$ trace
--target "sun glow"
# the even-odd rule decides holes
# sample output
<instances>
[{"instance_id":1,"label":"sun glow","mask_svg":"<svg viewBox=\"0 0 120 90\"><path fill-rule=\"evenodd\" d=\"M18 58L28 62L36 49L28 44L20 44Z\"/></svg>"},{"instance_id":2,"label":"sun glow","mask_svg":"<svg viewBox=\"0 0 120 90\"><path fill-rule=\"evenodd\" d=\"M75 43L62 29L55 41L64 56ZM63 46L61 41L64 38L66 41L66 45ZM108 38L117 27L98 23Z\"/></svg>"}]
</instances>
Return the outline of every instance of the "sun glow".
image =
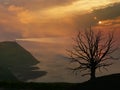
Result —
<instances>
[{"instance_id":1,"label":"sun glow","mask_svg":"<svg viewBox=\"0 0 120 90\"><path fill-rule=\"evenodd\" d=\"M99 21L98 24L102 24L102 21Z\"/></svg>"}]
</instances>

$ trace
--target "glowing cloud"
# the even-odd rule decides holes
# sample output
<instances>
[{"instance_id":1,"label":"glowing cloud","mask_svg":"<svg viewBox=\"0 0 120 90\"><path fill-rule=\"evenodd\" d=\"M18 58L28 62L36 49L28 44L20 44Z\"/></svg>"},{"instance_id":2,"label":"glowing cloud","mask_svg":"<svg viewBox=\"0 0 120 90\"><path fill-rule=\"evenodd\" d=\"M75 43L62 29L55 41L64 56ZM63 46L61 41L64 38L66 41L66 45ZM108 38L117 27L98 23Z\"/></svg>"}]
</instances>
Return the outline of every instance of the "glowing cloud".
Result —
<instances>
[{"instance_id":1,"label":"glowing cloud","mask_svg":"<svg viewBox=\"0 0 120 90\"><path fill-rule=\"evenodd\" d=\"M103 7L101 8L105 7L110 4L115 2L119 2L120 0L116 1L112 1L100 0L102 1L94 0L89 0L91 1L87 0L79 0L75 2L74 2L71 4L64 6L58 6L42 10L43 11L39 10L38 10L33 13L36 13L36 16L39 16L37 17L41 16L41 15L46 17L47 18L57 18L64 17L70 15L68 16L72 15L75 15L77 13L81 13L81 14L90 12L95 8L99 8Z\"/></svg>"},{"instance_id":2,"label":"glowing cloud","mask_svg":"<svg viewBox=\"0 0 120 90\"><path fill-rule=\"evenodd\" d=\"M10 5L8 8L8 11L14 12L23 11L25 9L23 7L19 7L14 5Z\"/></svg>"},{"instance_id":3,"label":"glowing cloud","mask_svg":"<svg viewBox=\"0 0 120 90\"><path fill-rule=\"evenodd\" d=\"M100 24L106 26L120 26L120 17L117 17L119 18L108 20L103 20L98 22L98 24Z\"/></svg>"},{"instance_id":4,"label":"glowing cloud","mask_svg":"<svg viewBox=\"0 0 120 90\"><path fill-rule=\"evenodd\" d=\"M17 16L20 22L24 24L35 23L33 22L42 23L52 20L50 19L57 19L66 17L75 16L77 14L82 14L90 12L94 9L97 8L101 8L106 7L106 6L115 2L119 2L120 0L114 1L109 1L103 0L99 1L94 0L88 1L90 0L79 0L75 1L69 4L63 5L54 6L49 8L42 9L40 8L41 9L32 10L32 11L22 7L13 5L9 6L8 10L14 12L18 13L17 14Z\"/></svg>"},{"instance_id":5,"label":"glowing cloud","mask_svg":"<svg viewBox=\"0 0 120 90\"><path fill-rule=\"evenodd\" d=\"M13 5L11 5L8 7L8 11L12 12L16 14L16 16L20 22L24 24L28 24L34 22L35 21L35 17L32 12L33 11L30 11L22 7L17 6Z\"/></svg>"},{"instance_id":6,"label":"glowing cloud","mask_svg":"<svg viewBox=\"0 0 120 90\"><path fill-rule=\"evenodd\" d=\"M34 22L35 18L32 14L32 13L27 10L22 12L21 12L17 14L18 17L21 23L26 24L28 24Z\"/></svg>"},{"instance_id":7,"label":"glowing cloud","mask_svg":"<svg viewBox=\"0 0 120 90\"><path fill-rule=\"evenodd\" d=\"M11 33L15 35L14 36L12 39L16 37L17 38L32 38L51 37L59 37L70 36L76 32L76 30L80 29L83 23L84 24L86 28L88 22L92 20L96 21L95 24L96 26L96 24L100 26L104 24L104 23L108 23L104 18L105 14L99 15L95 14L97 13L90 12L95 8L103 8L103 9L108 6L108 5L116 2L120 2L120 0L115 1L111 0L100 0L102 1L94 0L61 0L62 1L57 0L48 0L46 5L45 0L30 0L30 2L28 3L29 0L0 0L0 26L1 30L4 30L0 33L7 33L6 36L4 34L3 37L10 36L12 36ZM100 24L97 22L101 20L103 22ZM2 2L4 2L7 1L7 4L3 4ZM89 15L89 12L93 13L93 15ZM99 14L101 14L101 12L96 12ZM60 4L57 3L59 2L63 2ZM106 20L108 20L108 17L106 17ZM64 1L66 1L66 3L66 4L64 4L63 3L65 3ZM43 3L38 3L38 2L42 2ZM36 7L33 6L37 5L36 6ZM116 17L115 15L114 18Z\"/></svg>"}]
</instances>

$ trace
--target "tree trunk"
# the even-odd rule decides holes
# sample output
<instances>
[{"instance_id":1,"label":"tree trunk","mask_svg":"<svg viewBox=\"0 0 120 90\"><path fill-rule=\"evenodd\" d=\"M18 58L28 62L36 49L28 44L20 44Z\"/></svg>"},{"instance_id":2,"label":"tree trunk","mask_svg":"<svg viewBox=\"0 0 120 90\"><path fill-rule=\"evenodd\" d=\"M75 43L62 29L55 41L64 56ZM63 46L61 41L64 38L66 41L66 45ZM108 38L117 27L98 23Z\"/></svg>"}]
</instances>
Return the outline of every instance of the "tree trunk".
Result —
<instances>
[{"instance_id":1,"label":"tree trunk","mask_svg":"<svg viewBox=\"0 0 120 90\"><path fill-rule=\"evenodd\" d=\"M96 69L95 68L91 68L90 80L94 80L96 78L95 73Z\"/></svg>"}]
</instances>

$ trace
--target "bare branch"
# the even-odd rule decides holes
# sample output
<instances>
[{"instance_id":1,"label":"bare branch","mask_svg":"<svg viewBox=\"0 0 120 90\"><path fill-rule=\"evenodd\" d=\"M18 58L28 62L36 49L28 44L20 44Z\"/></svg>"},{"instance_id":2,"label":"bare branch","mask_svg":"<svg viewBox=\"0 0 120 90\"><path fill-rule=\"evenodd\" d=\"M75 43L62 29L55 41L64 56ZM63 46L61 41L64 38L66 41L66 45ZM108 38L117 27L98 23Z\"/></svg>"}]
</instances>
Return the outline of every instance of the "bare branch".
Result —
<instances>
[{"instance_id":1,"label":"bare branch","mask_svg":"<svg viewBox=\"0 0 120 90\"><path fill-rule=\"evenodd\" d=\"M84 31L83 33L81 32L79 32L76 38L75 40L74 38L75 44L73 47L73 50L67 50L67 51L69 54L69 59L71 59L71 63L75 63L74 62L79 64L79 67L72 68L70 69L76 72L80 72L86 70L90 70L90 73L89 73L94 79L95 75L95 71L98 67L99 71L101 67L102 67L107 70L106 67L112 65L112 63L107 63L104 61L113 60L117 60L118 58L113 57L112 54L113 53L119 48L115 47L114 43L115 43L114 37L114 33L110 32L108 35L108 36L103 34L103 33L99 31L97 32L93 31L91 27L90 26L89 30ZM87 73L88 74L83 74L83 76L89 74Z\"/></svg>"}]
</instances>

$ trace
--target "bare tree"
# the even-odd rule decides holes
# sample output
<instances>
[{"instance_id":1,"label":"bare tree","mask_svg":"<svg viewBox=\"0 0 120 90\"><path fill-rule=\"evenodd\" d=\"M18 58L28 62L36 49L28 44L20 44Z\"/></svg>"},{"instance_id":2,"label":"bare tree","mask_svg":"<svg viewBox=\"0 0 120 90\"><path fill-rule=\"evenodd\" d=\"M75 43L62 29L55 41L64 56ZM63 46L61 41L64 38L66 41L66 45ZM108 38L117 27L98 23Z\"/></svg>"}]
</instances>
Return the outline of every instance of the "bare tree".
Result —
<instances>
[{"instance_id":1,"label":"bare tree","mask_svg":"<svg viewBox=\"0 0 120 90\"><path fill-rule=\"evenodd\" d=\"M69 53L69 58L70 58L72 63L77 63L80 65L78 66L70 68L75 72L81 72L86 70L90 71L82 76L86 75L90 75L90 79L92 80L96 78L95 73L96 75L96 69L100 69L102 66L105 70L107 68L105 67L112 65L112 63L110 62L105 62L108 61L112 60L117 59L112 56L112 53L116 51L117 49L114 44L115 44L114 35L114 34L115 33L111 32L110 31L108 35L103 34L101 31L95 32L93 31L91 27L90 26L89 30L85 30L82 34L80 31L77 36L74 40L75 41L75 45L73 46L73 50L67 50Z\"/></svg>"}]
</instances>

